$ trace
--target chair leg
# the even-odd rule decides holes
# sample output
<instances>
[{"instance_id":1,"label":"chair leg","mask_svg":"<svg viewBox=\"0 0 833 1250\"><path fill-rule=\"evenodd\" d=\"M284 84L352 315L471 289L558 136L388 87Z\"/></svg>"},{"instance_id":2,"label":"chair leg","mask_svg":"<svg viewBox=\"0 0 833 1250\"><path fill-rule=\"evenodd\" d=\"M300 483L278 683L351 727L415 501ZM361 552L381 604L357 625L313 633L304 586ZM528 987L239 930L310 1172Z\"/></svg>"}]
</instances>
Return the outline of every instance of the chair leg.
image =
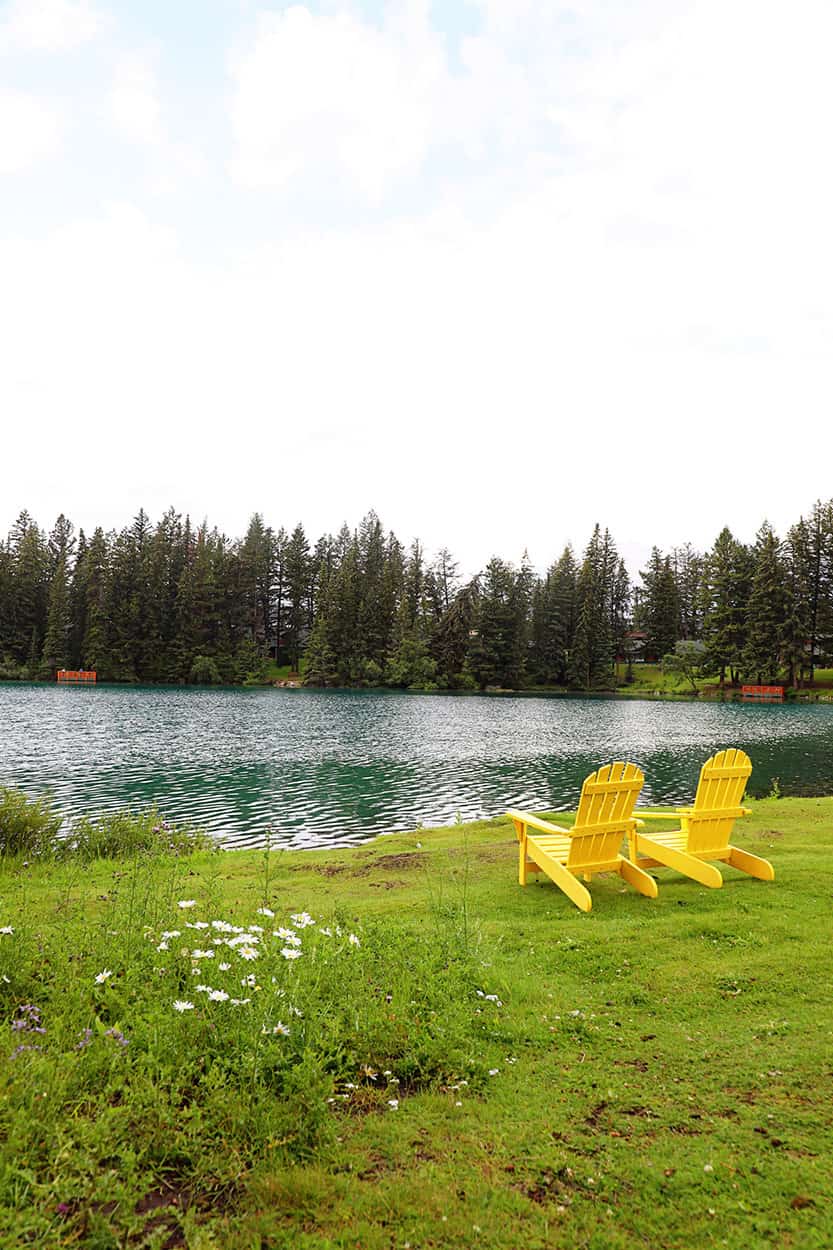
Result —
<instances>
[{"instance_id":1,"label":"chair leg","mask_svg":"<svg viewBox=\"0 0 833 1250\"><path fill-rule=\"evenodd\" d=\"M592 899L588 891L574 875L560 862L542 848L535 846L534 851L536 862L540 867L550 878L571 900L578 907L586 913L592 910Z\"/></svg>"},{"instance_id":2,"label":"chair leg","mask_svg":"<svg viewBox=\"0 0 833 1250\"><path fill-rule=\"evenodd\" d=\"M519 870L518 874L519 884L524 887L527 883L527 859L526 838L521 840L519 847Z\"/></svg>"},{"instance_id":3,"label":"chair leg","mask_svg":"<svg viewBox=\"0 0 833 1250\"><path fill-rule=\"evenodd\" d=\"M647 897L656 898L658 893L658 887L656 881L639 867L628 860L620 857L618 869L619 875L640 893Z\"/></svg>"},{"instance_id":4,"label":"chair leg","mask_svg":"<svg viewBox=\"0 0 833 1250\"><path fill-rule=\"evenodd\" d=\"M730 845L727 862L736 868L755 878L766 881L771 881L775 879L775 870L769 861Z\"/></svg>"}]
</instances>

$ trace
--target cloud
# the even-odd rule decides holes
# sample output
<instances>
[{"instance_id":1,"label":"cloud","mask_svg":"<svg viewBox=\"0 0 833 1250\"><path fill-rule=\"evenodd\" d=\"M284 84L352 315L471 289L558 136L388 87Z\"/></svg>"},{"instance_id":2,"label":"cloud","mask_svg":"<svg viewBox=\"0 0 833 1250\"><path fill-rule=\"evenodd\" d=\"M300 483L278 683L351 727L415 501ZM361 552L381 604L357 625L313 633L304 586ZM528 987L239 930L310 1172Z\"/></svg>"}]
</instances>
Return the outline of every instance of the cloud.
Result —
<instances>
[{"instance_id":1,"label":"cloud","mask_svg":"<svg viewBox=\"0 0 833 1250\"><path fill-rule=\"evenodd\" d=\"M95 9L89 0L10 0L5 18L0 24L0 53L5 49L53 53L75 48L95 38L106 24L104 16Z\"/></svg>"},{"instance_id":2,"label":"cloud","mask_svg":"<svg viewBox=\"0 0 833 1250\"><path fill-rule=\"evenodd\" d=\"M50 156L59 148L63 130L60 118L55 108L43 99L19 90L0 88L0 176L16 174L24 171Z\"/></svg>"},{"instance_id":3,"label":"cloud","mask_svg":"<svg viewBox=\"0 0 833 1250\"><path fill-rule=\"evenodd\" d=\"M232 59L232 76L235 86L232 117L238 148L233 167L238 180L249 187L282 186L304 175L344 182L372 196L380 194L389 182L411 174L421 166L429 142L435 98L444 73L440 42L424 24L382 31L345 13L330 16L315 16L304 7L295 6L279 13L260 14L252 42Z\"/></svg>"},{"instance_id":4,"label":"cloud","mask_svg":"<svg viewBox=\"0 0 833 1250\"><path fill-rule=\"evenodd\" d=\"M10 463L25 457L30 430L38 427L54 446L78 446L99 465L94 508L84 479L10 484L9 502L48 513L56 496L81 524L102 517L120 522L133 506L159 510L171 501L238 533L255 507L282 524L301 517L313 533L356 519L371 503L403 537L418 533L429 548L451 541L471 572L496 551L518 558L525 545L541 565L569 538L581 546L596 518L608 523L622 544L650 540L712 542L717 523L695 483L713 480L715 467L726 456L727 481L715 488L715 507L738 531L753 530L767 510L776 526L793 519L823 487L823 465L779 482L778 499L761 500L757 483L769 472L787 412L797 411L807 432L824 416L832 394L822 370L798 374L791 354L710 350L681 343L666 300L655 303L657 273L639 271L575 225L558 230L558 192L516 206L496 220L476 224L450 211L379 227L327 233L304 230L217 268L188 259L173 234L128 205L37 240L13 240L0 253L7 302L0 301L0 334L9 364L0 378L0 409L15 414L7 447ZM740 434L747 413L755 413L755 438ZM707 300L696 303L696 316L708 318Z\"/></svg>"},{"instance_id":5,"label":"cloud","mask_svg":"<svg viewBox=\"0 0 833 1250\"><path fill-rule=\"evenodd\" d=\"M142 55L133 55L124 58L117 64L110 96L113 121L119 131L132 142L143 145L153 145L161 141L161 109L156 74L151 64Z\"/></svg>"},{"instance_id":6,"label":"cloud","mask_svg":"<svg viewBox=\"0 0 833 1250\"><path fill-rule=\"evenodd\" d=\"M828 349L833 331L833 174L825 157L833 88L824 57L833 35L833 9L811 0L789 22L775 5L575 3L573 10L528 0L489 0L479 33L459 40L453 58L418 4L390 7L377 26L344 11L320 17L301 7L259 14L231 62L235 176L247 191L223 186L222 214L205 213L196 232L165 230L146 212L124 205L11 241L0 251L0 337L8 363L0 375L0 411L14 413L8 455L25 463L30 429L44 429L103 456L122 439L119 471L96 476L96 508L83 479L14 481L20 505L48 515L55 497L81 521L107 506L118 523L133 504L183 506L238 533L256 506L280 523L302 516L314 533L353 519L372 502L398 533L453 543L472 570L494 551L548 561L568 537L581 546L596 518L608 523L623 545L649 541L710 543L723 521L750 538L765 512L779 529L830 488L826 459L809 455L765 497L775 464L793 448L822 447L833 395ZM162 126L155 75L142 60L124 66L124 125L137 143L153 142ZM270 210L299 190L334 204L327 229ZM161 139L154 161L180 171ZM373 213L352 213L351 197L372 201ZM203 214L202 186L189 206Z\"/></svg>"}]
</instances>

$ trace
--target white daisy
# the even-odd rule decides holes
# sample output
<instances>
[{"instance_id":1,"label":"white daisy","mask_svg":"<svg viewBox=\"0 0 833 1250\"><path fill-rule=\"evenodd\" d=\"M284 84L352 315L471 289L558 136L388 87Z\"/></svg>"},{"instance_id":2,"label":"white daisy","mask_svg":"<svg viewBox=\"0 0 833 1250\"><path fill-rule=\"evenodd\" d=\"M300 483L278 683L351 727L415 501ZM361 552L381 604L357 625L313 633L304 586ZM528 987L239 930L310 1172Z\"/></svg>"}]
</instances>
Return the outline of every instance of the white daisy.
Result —
<instances>
[{"instance_id":1,"label":"white daisy","mask_svg":"<svg viewBox=\"0 0 833 1250\"><path fill-rule=\"evenodd\" d=\"M196 900L190 899L192 900L178 900L177 906L181 909L188 909L196 906Z\"/></svg>"},{"instance_id":2,"label":"white daisy","mask_svg":"<svg viewBox=\"0 0 833 1250\"><path fill-rule=\"evenodd\" d=\"M229 995L226 991L219 989L213 989L209 994L209 999L213 1001L220 1001L224 1002L229 1000Z\"/></svg>"},{"instance_id":3,"label":"white daisy","mask_svg":"<svg viewBox=\"0 0 833 1250\"><path fill-rule=\"evenodd\" d=\"M275 914L274 911L269 908L265 906L257 909L257 914L264 916L268 918L273 918Z\"/></svg>"},{"instance_id":4,"label":"white daisy","mask_svg":"<svg viewBox=\"0 0 833 1250\"><path fill-rule=\"evenodd\" d=\"M181 1013L187 1011L194 1010L194 1005L192 1002L185 1000L176 1000L173 1004L174 1010Z\"/></svg>"},{"instance_id":5,"label":"white daisy","mask_svg":"<svg viewBox=\"0 0 833 1250\"><path fill-rule=\"evenodd\" d=\"M282 948L280 952L283 957L288 960L293 960L302 957L302 952L296 949Z\"/></svg>"},{"instance_id":6,"label":"white daisy","mask_svg":"<svg viewBox=\"0 0 833 1250\"><path fill-rule=\"evenodd\" d=\"M94 977L97 984L102 984L108 980L112 975L112 971L108 969L105 969Z\"/></svg>"},{"instance_id":7,"label":"white daisy","mask_svg":"<svg viewBox=\"0 0 833 1250\"><path fill-rule=\"evenodd\" d=\"M305 911L300 913L292 914L290 918L294 924L300 928L303 928L316 923L312 917Z\"/></svg>"},{"instance_id":8,"label":"white daisy","mask_svg":"<svg viewBox=\"0 0 833 1250\"><path fill-rule=\"evenodd\" d=\"M359 947L360 945L360 941L357 935L351 933L348 937L348 943L354 946Z\"/></svg>"},{"instance_id":9,"label":"white daisy","mask_svg":"<svg viewBox=\"0 0 833 1250\"><path fill-rule=\"evenodd\" d=\"M258 952L254 946L240 946L238 953L242 959L249 961L258 958Z\"/></svg>"},{"instance_id":10,"label":"white daisy","mask_svg":"<svg viewBox=\"0 0 833 1250\"><path fill-rule=\"evenodd\" d=\"M282 1035L286 1036L290 1034L290 1030L288 1026L279 1021L275 1025L271 1027L264 1025L261 1030L263 1035Z\"/></svg>"}]
</instances>

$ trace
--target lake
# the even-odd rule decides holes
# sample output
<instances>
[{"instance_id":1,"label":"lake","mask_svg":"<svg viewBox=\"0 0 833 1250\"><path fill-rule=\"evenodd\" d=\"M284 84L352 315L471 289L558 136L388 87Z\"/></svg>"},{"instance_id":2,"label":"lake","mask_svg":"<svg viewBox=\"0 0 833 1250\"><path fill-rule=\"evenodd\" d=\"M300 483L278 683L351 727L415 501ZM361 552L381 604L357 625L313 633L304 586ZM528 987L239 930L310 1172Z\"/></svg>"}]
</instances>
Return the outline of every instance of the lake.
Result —
<instances>
[{"instance_id":1,"label":"lake","mask_svg":"<svg viewBox=\"0 0 833 1250\"><path fill-rule=\"evenodd\" d=\"M380 691L116 687L72 688L30 684L0 684L0 783L39 793L48 789L68 816L156 802L168 819L195 821L230 848L258 845L270 826L276 842L289 848L355 844L375 834L496 815L510 806L556 810L574 809L583 778L599 764L616 759L633 759L647 774L641 805L690 802L703 760L720 747L743 746L754 762L750 794L766 794L776 776L784 794L833 794L833 705L656 702L594 698L425 695Z\"/></svg>"}]
</instances>

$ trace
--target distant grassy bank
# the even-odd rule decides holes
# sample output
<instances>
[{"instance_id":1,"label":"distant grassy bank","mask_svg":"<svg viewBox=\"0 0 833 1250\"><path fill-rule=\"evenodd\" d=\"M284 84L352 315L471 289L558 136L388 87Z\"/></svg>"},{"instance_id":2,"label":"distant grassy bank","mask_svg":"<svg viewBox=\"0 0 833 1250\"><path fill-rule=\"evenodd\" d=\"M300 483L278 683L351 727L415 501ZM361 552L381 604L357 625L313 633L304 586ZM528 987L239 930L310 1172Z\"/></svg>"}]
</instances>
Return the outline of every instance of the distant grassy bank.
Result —
<instances>
[{"instance_id":1,"label":"distant grassy bank","mask_svg":"<svg viewBox=\"0 0 833 1250\"><path fill-rule=\"evenodd\" d=\"M641 699L661 698L687 701L740 699L740 688L727 685L721 689L716 676L696 678L696 691L692 689L691 684L677 674L665 673L660 665L646 664L633 665L630 676L624 663L615 665L615 686L608 689L588 691L562 686L534 686L517 690L508 688L451 692L443 690L422 691L413 687L412 693L466 694L491 693L539 695L554 694L579 696L583 694L608 695ZM252 674L241 686L254 687L284 686L295 687L304 685L304 664L297 670L268 661L256 674ZM786 699L803 702L833 702L833 669L817 669L813 685L799 689L786 688ZM25 676L19 675L14 680L26 680ZM395 689L391 687L375 687L379 689Z\"/></svg>"},{"instance_id":2,"label":"distant grassy bank","mask_svg":"<svg viewBox=\"0 0 833 1250\"><path fill-rule=\"evenodd\" d=\"M768 886L727 870L724 889L713 892L661 869L658 900L639 898L616 877L593 881L594 912L582 916L551 884L517 887L514 833L505 819L382 838L351 851L137 854L128 859L26 864L22 856L5 859L0 874L0 978L7 1044L1 1050L0 1245L318 1250L488 1246L509 1250L741 1247L819 1250L833 1243L833 1088L829 951L833 799L759 800L737 840L774 861L777 881Z\"/></svg>"}]
</instances>

